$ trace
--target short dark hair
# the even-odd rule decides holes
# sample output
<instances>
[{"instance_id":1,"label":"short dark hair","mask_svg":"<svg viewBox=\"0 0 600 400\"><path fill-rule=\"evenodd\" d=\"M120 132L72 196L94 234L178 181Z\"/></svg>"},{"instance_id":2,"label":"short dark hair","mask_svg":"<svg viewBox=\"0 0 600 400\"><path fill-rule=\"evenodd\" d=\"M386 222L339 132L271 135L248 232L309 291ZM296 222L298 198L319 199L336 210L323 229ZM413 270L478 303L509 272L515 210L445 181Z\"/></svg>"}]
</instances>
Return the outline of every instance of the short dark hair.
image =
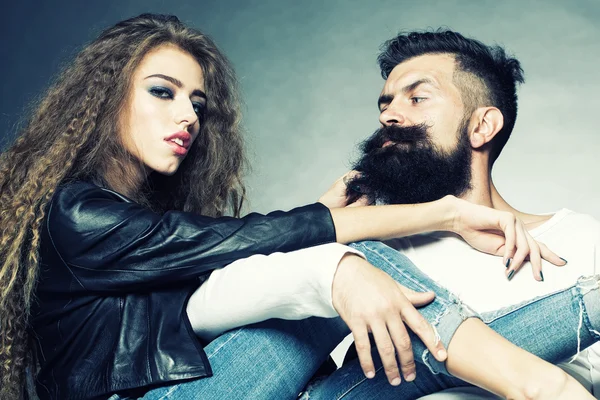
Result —
<instances>
[{"instance_id":1,"label":"short dark hair","mask_svg":"<svg viewBox=\"0 0 600 400\"><path fill-rule=\"evenodd\" d=\"M488 46L477 40L465 37L459 33L452 31L439 29L432 32L417 32L401 33L396 37L385 42L382 46L378 61L383 79L387 78L395 66L412 58L423 55L432 54L450 54L455 56L457 68L454 79L460 91L467 112L472 113L477 107L488 106L498 107L504 118L504 126L490 143L490 159L492 164L497 158L509 138L515 123L517 112L517 100L516 85L524 82L523 70L518 60L513 57L507 55L505 49L498 45Z\"/></svg>"}]
</instances>

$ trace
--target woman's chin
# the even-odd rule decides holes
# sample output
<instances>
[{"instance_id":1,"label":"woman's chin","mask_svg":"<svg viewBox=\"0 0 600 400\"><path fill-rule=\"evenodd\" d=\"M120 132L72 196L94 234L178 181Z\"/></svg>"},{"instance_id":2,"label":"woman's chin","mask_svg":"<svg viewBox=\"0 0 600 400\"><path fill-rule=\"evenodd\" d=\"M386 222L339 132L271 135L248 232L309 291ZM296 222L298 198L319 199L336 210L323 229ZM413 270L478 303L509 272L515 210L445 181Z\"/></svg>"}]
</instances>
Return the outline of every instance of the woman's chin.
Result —
<instances>
[{"instance_id":1,"label":"woman's chin","mask_svg":"<svg viewBox=\"0 0 600 400\"><path fill-rule=\"evenodd\" d=\"M157 168L153 168L154 172L165 176L170 176L174 175L177 171L180 165L179 163L176 163L172 164L161 166Z\"/></svg>"}]
</instances>

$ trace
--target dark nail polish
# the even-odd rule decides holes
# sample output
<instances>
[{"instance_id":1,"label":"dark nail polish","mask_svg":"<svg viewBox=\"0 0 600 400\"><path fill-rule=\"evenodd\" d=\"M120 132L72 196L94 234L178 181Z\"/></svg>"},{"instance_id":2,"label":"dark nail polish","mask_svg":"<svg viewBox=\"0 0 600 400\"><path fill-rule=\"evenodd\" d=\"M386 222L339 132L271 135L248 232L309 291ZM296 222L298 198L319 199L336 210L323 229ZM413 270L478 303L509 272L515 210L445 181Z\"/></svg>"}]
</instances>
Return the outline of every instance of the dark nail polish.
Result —
<instances>
[{"instance_id":1,"label":"dark nail polish","mask_svg":"<svg viewBox=\"0 0 600 400\"><path fill-rule=\"evenodd\" d=\"M565 259L561 257L558 257L565 262L565 265L569 262Z\"/></svg>"},{"instance_id":2,"label":"dark nail polish","mask_svg":"<svg viewBox=\"0 0 600 400\"><path fill-rule=\"evenodd\" d=\"M515 270L511 270L508 275L507 278L510 281L512 278L514 274Z\"/></svg>"},{"instance_id":3,"label":"dark nail polish","mask_svg":"<svg viewBox=\"0 0 600 400\"><path fill-rule=\"evenodd\" d=\"M512 260L512 258L508 258L505 266L506 268L507 269L508 269Z\"/></svg>"},{"instance_id":4,"label":"dark nail polish","mask_svg":"<svg viewBox=\"0 0 600 400\"><path fill-rule=\"evenodd\" d=\"M545 281L544 280L543 272L541 270L540 273L541 281Z\"/></svg>"}]
</instances>

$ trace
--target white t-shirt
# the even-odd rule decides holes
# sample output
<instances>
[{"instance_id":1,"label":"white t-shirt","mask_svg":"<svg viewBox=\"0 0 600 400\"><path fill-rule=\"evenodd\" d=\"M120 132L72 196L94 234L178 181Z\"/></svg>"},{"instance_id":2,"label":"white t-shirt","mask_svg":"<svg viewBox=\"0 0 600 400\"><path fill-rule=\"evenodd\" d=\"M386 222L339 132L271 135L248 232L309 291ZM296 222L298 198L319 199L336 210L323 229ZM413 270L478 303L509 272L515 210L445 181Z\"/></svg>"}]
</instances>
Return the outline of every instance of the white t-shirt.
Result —
<instances>
[{"instance_id":1,"label":"white t-shirt","mask_svg":"<svg viewBox=\"0 0 600 400\"><path fill-rule=\"evenodd\" d=\"M537 240L545 244L554 252L568 261L565 267L557 267L547 262L543 262L544 283L534 280L529 263L523 265L522 269L509 282L505 276L505 268L501 258L481 253L473 249L456 235L438 232L392 240L388 244L407 255L421 270L455 294L468 305L479 312L486 312L520 303L534 297L544 295L572 286L580 276L588 276L597 274L600 267L600 222L588 215L580 214L563 208L537 228L530 230L531 235ZM582 351L573 363L560 365L600 399L600 344L596 344L585 351ZM453 389L423 398L430 400L497 399L497 397L475 387L466 389Z\"/></svg>"},{"instance_id":2,"label":"white t-shirt","mask_svg":"<svg viewBox=\"0 0 600 400\"><path fill-rule=\"evenodd\" d=\"M568 265L564 267L557 267L547 262L543 262L544 283L533 280L530 263L525 263L519 272L514 275L511 281L507 280L505 274L506 269L501 258L480 252L471 247L457 235L445 232L435 232L392 240L385 243L409 257L414 264L425 273L457 296L467 305L481 313L495 310L523 302L529 299L558 291L573 285L579 277L595 275L595 246L600 244L600 222L587 215L580 214L564 209L556 213L548 221L529 232L535 239L545 244L554 252L568 261Z\"/></svg>"},{"instance_id":3,"label":"white t-shirt","mask_svg":"<svg viewBox=\"0 0 600 400\"><path fill-rule=\"evenodd\" d=\"M187 315L196 334L206 340L210 340L227 330L273 318L297 320L313 316L322 317L334 317L339 316L332 303L332 285L335 272L340 261L345 254L351 253L364 257L361 252L344 245L336 243L330 243L287 253L275 253L268 255L256 255L236 261L223 268L213 271L208 280L190 297L187 307Z\"/></svg>"}]
</instances>

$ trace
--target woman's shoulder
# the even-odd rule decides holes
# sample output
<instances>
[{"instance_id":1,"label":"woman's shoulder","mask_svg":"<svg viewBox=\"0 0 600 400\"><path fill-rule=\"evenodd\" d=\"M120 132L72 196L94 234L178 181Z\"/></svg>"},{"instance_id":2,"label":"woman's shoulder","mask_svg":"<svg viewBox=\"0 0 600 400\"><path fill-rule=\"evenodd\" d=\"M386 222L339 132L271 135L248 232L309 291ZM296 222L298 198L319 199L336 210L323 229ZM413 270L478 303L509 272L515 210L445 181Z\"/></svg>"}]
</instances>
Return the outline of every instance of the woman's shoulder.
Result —
<instances>
[{"instance_id":1,"label":"woman's shoulder","mask_svg":"<svg viewBox=\"0 0 600 400\"><path fill-rule=\"evenodd\" d=\"M127 202L131 201L124 196L114 191L110 190L88 181L81 181L72 181L64 183L58 186L53 197L53 202L60 200L67 200L72 199L72 200L98 197L99 198L110 198Z\"/></svg>"},{"instance_id":2,"label":"woman's shoulder","mask_svg":"<svg viewBox=\"0 0 600 400\"><path fill-rule=\"evenodd\" d=\"M68 227L80 226L82 222L92 226L115 223L119 222L134 209L140 207L124 196L114 191L102 187L94 183L85 181L72 181L60 185L55 192L47 210L47 218L50 225L64 229Z\"/></svg>"}]
</instances>

